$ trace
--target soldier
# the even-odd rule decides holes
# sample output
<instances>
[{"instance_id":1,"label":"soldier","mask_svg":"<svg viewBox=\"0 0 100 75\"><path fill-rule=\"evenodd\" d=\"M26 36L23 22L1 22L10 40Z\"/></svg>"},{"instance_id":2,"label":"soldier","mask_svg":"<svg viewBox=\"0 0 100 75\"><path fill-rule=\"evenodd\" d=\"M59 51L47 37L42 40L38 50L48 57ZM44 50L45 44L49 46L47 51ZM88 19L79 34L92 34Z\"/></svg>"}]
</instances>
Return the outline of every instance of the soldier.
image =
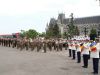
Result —
<instances>
[{"instance_id":1,"label":"soldier","mask_svg":"<svg viewBox=\"0 0 100 75\"><path fill-rule=\"evenodd\" d=\"M8 45L10 48L11 44L11 39L9 37L8 41Z\"/></svg>"},{"instance_id":2,"label":"soldier","mask_svg":"<svg viewBox=\"0 0 100 75\"><path fill-rule=\"evenodd\" d=\"M93 46L91 48L91 57L93 60L93 72L91 73L96 74L98 74L99 61L99 57L100 45L100 40L98 39L97 38L94 44L94 42L90 44L92 45L89 46Z\"/></svg>"},{"instance_id":3,"label":"soldier","mask_svg":"<svg viewBox=\"0 0 100 75\"><path fill-rule=\"evenodd\" d=\"M62 51L63 46L63 42L60 38L59 43L59 49Z\"/></svg>"},{"instance_id":4,"label":"soldier","mask_svg":"<svg viewBox=\"0 0 100 75\"><path fill-rule=\"evenodd\" d=\"M36 41L37 51L38 53L40 51L42 44L40 40L41 39L37 39Z\"/></svg>"},{"instance_id":5,"label":"soldier","mask_svg":"<svg viewBox=\"0 0 100 75\"><path fill-rule=\"evenodd\" d=\"M12 47L14 48L15 46L16 48L17 42L16 38L13 38L12 43Z\"/></svg>"},{"instance_id":6,"label":"soldier","mask_svg":"<svg viewBox=\"0 0 100 75\"><path fill-rule=\"evenodd\" d=\"M45 54L47 50L47 48L46 50L47 46L47 40L44 40L43 43L43 48Z\"/></svg>"},{"instance_id":7,"label":"soldier","mask_svg":"<svg viewBox=\"0 0 100 75\"><path fill-rule=\"evenodd\" d=\"M54 48L55 51L56 49L56 43L54 39L53 38L52 45Z\"/></svg>"},{"instance_id":8,"label":"soldier","mask_svg":"<svg viewBox=\"0 0 100 75\"><path fill-rule=\"evenodd\" d=\"M65 46L65 50L69 49L68 48L68 43L66 39L64 42Z\"/></svg>"},{"instance_id":9,"label":"soldier","mask_svg":"<svg viewBox=\"0 0 100 75\"><path fill-rule=\"evenodd\" d=\"M59 40L57 40L55 41L56 49L58 52L59 50Z\"/></svg>"},{"instance_id":10,"label":"soldier","mask_svg":"<svg viewBox=\"0 0 100 75\"><path fill-rule=\"evenodd\" d=\"M27 51L29 47L29 41L27 37L24 37L23 43L25 48L26 48Z\"/></svg>"},{"instance_id":11,"label":"soldier","mask_svg":"<svg viewBox=\"0 0 100 75\"><path fill-rule=\"evenodd\" d=\"M52 50L52 44L51 40L48 40L48 47L51 52Z\"/></svg>"}]
</instances>

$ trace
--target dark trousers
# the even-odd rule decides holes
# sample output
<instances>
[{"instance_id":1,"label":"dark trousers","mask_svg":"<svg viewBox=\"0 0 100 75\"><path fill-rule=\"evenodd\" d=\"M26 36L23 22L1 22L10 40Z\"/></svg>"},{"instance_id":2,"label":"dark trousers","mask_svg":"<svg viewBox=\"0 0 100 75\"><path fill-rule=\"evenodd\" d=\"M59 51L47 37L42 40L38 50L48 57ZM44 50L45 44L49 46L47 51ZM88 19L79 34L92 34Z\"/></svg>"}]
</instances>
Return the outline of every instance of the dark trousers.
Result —
<instances>
[{"instance_id":1,"label":"dark trousers","mask_svg":"<svg viewBox=\"0 0 100 75\"><path fill-rule=\"evenodd\" d=\"M75 58L75 50L72 50L73 58L74 60Z\"/></svg>"},{"instance_id":2,"label":"dark trousers","mask_svg":"<svg viewBox=\"0 0 100 75\"><path fill-rule=\"evenodd\" d=\"M89 60L90 58L90 54L91 52L89 50Z\"/></svg>"},{"instance_id":3,"label":"dark trousers","mask_svg":"<svg viewBox=\"0 0 100 75\"><path fill-rule=\"evenodd\" d=\"M98 73L99 62L99 58L93 58L93 67L94 73Z\"/></svg>"},{"instance_id":4,"label":"dark trousers","mask_svg":"<svg viewBox=\"0 0 100 75\"><path fill-rule=\"evenodd\" d=\"M73 56L72 55L71 53L71 49L69 49L69 57Z\"/></svg>"},{"instance_id":5,"label":"dark trousers","mask_svg":"<svg viewBox=\"0 0 100 75\"><path fill-rule=\"evenodd\" d=\"M83 61L84 67L88 67L88 63L89 55L85 54L83 54Z\"/></svg>"},{"instance_id":6,"label":"dark trousers","mask_svg":"<svg viewBox=\"0 0 100 75\"><path fill-rule=\"evenodd\" d=\"M81 52L77 52L77 63L80 63L81 61Z\"/></svg>"}]
</instances>

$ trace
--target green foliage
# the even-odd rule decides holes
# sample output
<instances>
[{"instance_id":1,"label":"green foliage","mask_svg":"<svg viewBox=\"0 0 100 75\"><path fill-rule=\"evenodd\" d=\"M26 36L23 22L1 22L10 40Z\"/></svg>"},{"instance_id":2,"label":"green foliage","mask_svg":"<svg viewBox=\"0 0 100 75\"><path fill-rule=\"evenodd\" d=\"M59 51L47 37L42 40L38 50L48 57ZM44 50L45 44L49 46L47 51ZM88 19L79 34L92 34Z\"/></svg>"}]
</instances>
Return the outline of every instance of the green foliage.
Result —
<instances>
[{"instance_id":1,"label":"green foliage","mask_svg":"<svg viewBox=\"0 0 100 75\"><path fill-rule=\"evenodd\" d=\"M40 33L39 34L40 37L45 37L46 35L46 33L44 32Z\"/></svg>"},{"instance_id":2,"label":"green foliage","mask_svg":"<svg viewBox=\"0 0 100 75\"><path fill-rule=\"evenodd\" d=\"M58 27L57 23L55 24L49 24L48 29L46 31L46 37L49 38L56 38L60 37L59 27Z\"/></svg>"},{"instance_id":3,"label":"green foliage","mask_svg":"<svg viewBox=\"0 0 100 75\"><path fill-rule=\"evenodd\" d=\"M90 32L90 34L97 34L96 29L92 28Z\"/></svg>"},{"instance_id":4,"label":"green foliage","mask_svg":"<svg viewBox=\"0 0 100 75\"><path fill-rule=\"evenodd\" d=\"M35 38L38 34L38 32L37 31L33 29L29 29L28 31L22 30L21 31L20 36L22 37Z\"/></svg>"},{"instance_id":5,"label":"green foliage","mask_svg":"<svg viewBox=\"0 0 100 75\"><path fill-rule=\"evenodd\" d=\"M79 27L75 26L75 33L74 34L78 36L79 36L80 33L78 28Z\"/></svg>"},{"instance_id":6,"label":"green foliage","mask_svg":"<svg viewBox=\"0 0 100 75\"><path fill-rule=\"evenodd\" d=\"M37 31L33 29L30 29L27 31L26 32L27 37L32 38L36 37L38 34L38 32Z\"/></svg>"},{"instance_id":7,"label":"green foliage","mask_svg":"<svg viewBox=\"0 0 100 75\"><path fill-rule=\"evenodd\" d=\"M69 35L72 37L75 35L79 35L80 33L78 27L74 25L73 16L73 14L71 14L71 17L70 22L68 26L69 27L68 30Z\"/></svg>"},{"instance_id":8,"label":"green foliage","mask_svg":"<svg viewBox=\"0 0 100 75\"><path fill-rule=\"evenodd\" d=\"M96 29L92 28L90 32L90 40L96 40L94 39L98 36L97 35Z\"/></svg>"},{"instance_id":9,"label":"green foliage","mask_svg":"<svg viewBox=\"0 0 100 75\"><path fill-rule=\"evenodd\" d=\"M59 37L59 28L57 24L55 24L53 28L53 36L55 37Z\"/></svg>"},{"instance_id":10,"label":"green foliage","mask_svg":"<svg viewBox=\"0 0 100 75\"><path fill-rule=\"evenodd\" d=\"M26 36L26 31L25 30L21 30L20 36L22 37L22 38Z\"/></svg>"}]
</instances>

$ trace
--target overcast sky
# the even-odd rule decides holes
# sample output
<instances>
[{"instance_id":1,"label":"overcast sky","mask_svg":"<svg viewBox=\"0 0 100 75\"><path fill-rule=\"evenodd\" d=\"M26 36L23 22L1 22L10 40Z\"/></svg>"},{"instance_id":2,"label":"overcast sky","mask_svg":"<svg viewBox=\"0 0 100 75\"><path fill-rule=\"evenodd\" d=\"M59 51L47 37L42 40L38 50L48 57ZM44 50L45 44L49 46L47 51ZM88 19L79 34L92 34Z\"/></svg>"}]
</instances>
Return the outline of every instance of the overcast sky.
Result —
<instances>
[{"instance_id":1,"label":"overcast sky","mask_svg":"<svg viewBox=\"0 0 100 75\"><path fill-rule=\"evenodd\" d=\"M70 13L74 13L74 17L82 17L91 16L100 15L100 9L99 2L95 0L0 0L0 34L5 34L19 32L21 30L35 29L36 30L39 32L44 32L45 30L45 29L47 22L49 22L51 17L57 18L58 14L61 13L65 13L67 18L69 17Z\"/></svg>"}]
</instances>

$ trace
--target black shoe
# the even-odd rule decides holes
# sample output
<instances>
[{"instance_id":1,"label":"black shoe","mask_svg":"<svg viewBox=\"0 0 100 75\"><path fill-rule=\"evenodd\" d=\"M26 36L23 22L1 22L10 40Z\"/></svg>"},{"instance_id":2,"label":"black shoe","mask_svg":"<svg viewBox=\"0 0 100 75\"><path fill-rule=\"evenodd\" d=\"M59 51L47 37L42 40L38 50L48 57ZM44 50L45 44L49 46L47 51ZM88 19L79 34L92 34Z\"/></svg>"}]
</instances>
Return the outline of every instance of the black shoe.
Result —
<instances>
[{"instance_id":1,"label":"black shoe","mask_svg":"<svg viewBox=\"0 0 100 75\"><path fill-rule=\"evenodd\" d=\"M87 66L82 66L83 68L87 68Z\"/></svg>"},{"instance_id":2,"label":"black shoe","mask_svg":"<svg viewBox=\"0 0 100 75\"><path fill-rule=\"evenodd\" d=\"M79 63L81 62L76 62Z\"/></svg>"},{"instance_id":3,"label":"black shoe","mask_svg":"<svg viewBox=\"0 0 100 75\"><path fill-rule=\"evenodd\" d=\"M72 58L72 60L75 60L75 58Z\"/></svg>"},{"instance_id":4,"label":"black shoe","mask_svg":"<svg viewBox=\"0 0 100 75\"><path fill-rule=\"evenodd\" d=\"M96 72L92 72L92 74L97 74L95 75L99 74Z\"/></svg>"}]
</instances>

